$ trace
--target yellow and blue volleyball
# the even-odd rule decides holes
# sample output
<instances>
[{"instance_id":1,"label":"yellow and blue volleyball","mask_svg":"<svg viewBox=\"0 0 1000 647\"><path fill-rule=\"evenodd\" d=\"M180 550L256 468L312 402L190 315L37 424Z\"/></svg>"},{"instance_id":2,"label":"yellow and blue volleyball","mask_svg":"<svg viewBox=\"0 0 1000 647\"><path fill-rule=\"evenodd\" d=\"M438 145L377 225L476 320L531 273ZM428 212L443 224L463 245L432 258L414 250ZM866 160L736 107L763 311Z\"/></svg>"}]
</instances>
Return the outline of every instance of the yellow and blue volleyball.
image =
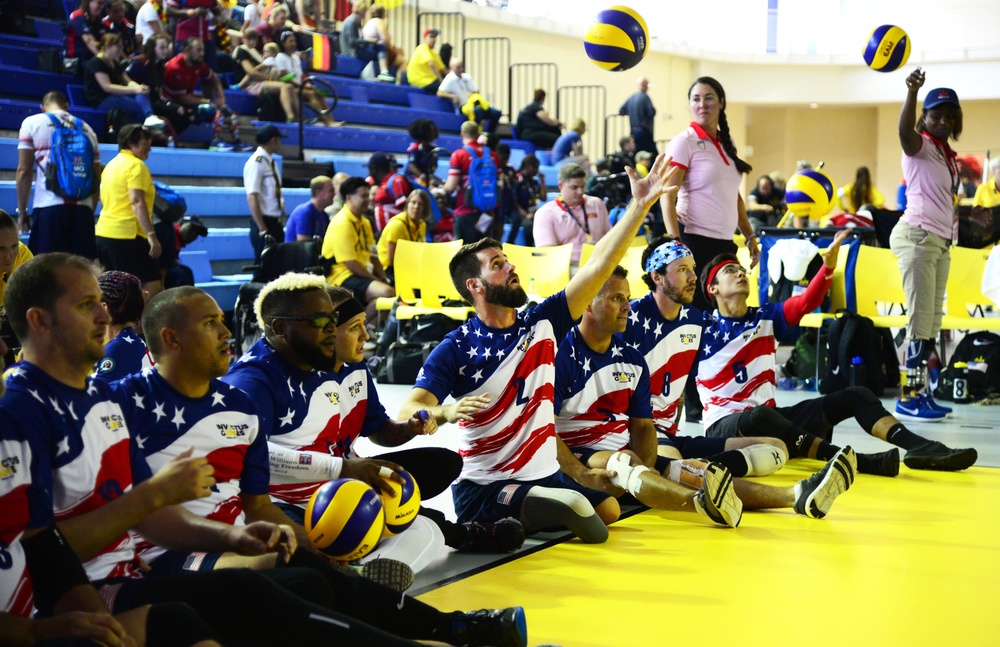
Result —
<instances>
[{"instance_id":1,"label":"yellow and blue volleyball","mask_svg":"<svg viewBox=\"0 0 1000 647\"><path fill-rule=\"evenodd\" d=\"M587 56L598 66L608 71L622 71L630 69L639 63L646 53L649 39L647 26L643 18L631 8L623 6L614 6L600 12L593 21L585 37L585 48Z\"/></svg>"},{"instance_id":2,"label":"yellow and blue volleyball","mask_svg":"<svg viewBox=\"0 0 1000 647\"><path fill-rule=\"evenodd\" d=\"M410 474L403 470L398 473L405 480L402 485L389 481L393 494L380 493L385 517L385 527L382 534L383 537L398 535L412 525L420 509L421 499L419 487Z\"/></svg>"},{"instance_id":3,"label":"yellow and blue volleyball","mask_svg":"<svg viewBox=\"0 0 1000 647\"><path fill-rule=\"evenodd\" d=\"M304 525L311 542L318 550L331 557L349 561L358 560L375 548L381 537L385 524L382 502L377 492L365 483L354 479L337 479L328 482L319 488L310 499L306 507Z\"/></svg>"},{"instance_id":4,"label":"yellow and blue volleyball","mask_svg":"<svg viewBox=\"0 0 1000 647\"><path fill-rule=\"evenodd\" d=\"M798 172L791 176L786 184L785 201L788 208L794 215L812 220L818 220L830 211L836 199L836 188L829 176L817 169L809 169Z\"/></svg>"},{"instance_id":5,"label":"yellow and blue volleyball","mask_svg":"<svg viewBox=\"0 0 1000 647\"><path fill-rule=\"evenodd\" d=\"M865 62L870 69L880 72L891 72L897 70L906 63L910 54L911 44L907 33L899 27L894 25L882 25L873 30L869 38L863 53Z\"/></svg>"}]
</instances>

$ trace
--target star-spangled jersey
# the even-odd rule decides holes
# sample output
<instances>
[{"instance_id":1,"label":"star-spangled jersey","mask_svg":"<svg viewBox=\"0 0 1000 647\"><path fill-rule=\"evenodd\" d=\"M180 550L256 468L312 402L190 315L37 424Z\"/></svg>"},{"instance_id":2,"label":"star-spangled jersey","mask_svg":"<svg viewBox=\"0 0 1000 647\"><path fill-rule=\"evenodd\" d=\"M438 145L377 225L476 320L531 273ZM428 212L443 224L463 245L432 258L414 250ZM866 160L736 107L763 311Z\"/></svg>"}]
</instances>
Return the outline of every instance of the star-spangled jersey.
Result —
<instances>
[{"instance_id":1,"label":"star-spangled jersey","mask_svg":"<svg viewBox=\"0 0 1000 647\"><path fill-rule=\"evenodd\" d=\"M696 382L704 407L703 420L706 430L718 420L733 413L745 411L758 406L775 406L775 364L776 338L783 338L792 329L786 320L782 302L759 307L750 307L745 315L739 318L727 318L714 311L706 330Z\"/></svg>"},{"instance_id":2,"label":"star-spangled jersey","mask_svg":"<svg viewBox=\"0 0 1000 647\"><path fill-rule=\"evenodd\" d=\"M249 397L238 389L218 380L212 380L208 394L200 398L190 398L178 392L154 369L148 369L112 385L122 403L134 445L141 451L153 473L157 473L189 447L194 447L194 456L205 456L214 469L215 484L209 496L189 501L181 505L195 515L233 525L244 525L245 519L240 494L268 494L269 473L266 438L260 431L255 407ZM165 550L140 540L140 553L148 562L158 557Z\"/></svg>"},{"instance_id":3,"label":"star-spangled jersey","mask_svg":"<svg viewBox=\"0 0 1000 647\"><path fill-rule=\"evenodd\" d=\"M700 310L690 306L682 306L677 318L671 321L661 314L651 293L631 303L632 309L626 330L621 336L625 343L642 354L649 371L650 389L653 420L658 432L675 436L678 431L675 421L678 408L691 368L696 358L705 323L705 314Z\"/></svg>"},{"instance_id":4,"label":"star-spangled jersey","mask_svg":"<svg viewBox=\"0 0 1000 647\"><path fill-rule=\"evenodd\" d=\"M25 555L20 540L25 530L43 525L38 520L51 519L51 511L46 509L46 496L33 486L31 470L36 466L32 463L32 454L28 441L19 435L8 422L5 415L0 415L0 612L29 618L33 610L32 584L27 571Z\"/></svg>"},{"instance_id":5,"label":"star-spangled jersey","mask_svg":"<svg viewBox=\"0 0 1000 647\"><path fill-rule=\"evenodd\" d=\"M29 441L38 467L33 473L34 483L46 494L48 510L55 521L72 518L99 508L130 490L133 484L147 480L151 475L143 457L132 445L123 410L110 387L104 383L88 377L86 389L76 389L57 381L29 362L21 362L7 377L7 393L0 402L0 406L10 414L14 424ZM83 565L91 581L117 577L139 577L139 565L134 538L125 532Z\"/></svg>"},{"instance_id":6,"label":"star-spangled jersey","mask_svg":"<svg viewBox=\"0 0 1000 647\"><path fill-rule=\"evenodd\" d=\"M347 450L351 455L335 454L349 458L355 456L351 447L358 436L369 436L389 421L389 417L379 399L372 376L365 362L343 364L339 372L341 413L340 424L342 438L349 439L350 445Z\"/></svg>"},{"instance_id":7,"label":"star-spangled jersey","mask_svg":"<svg viewBox=\"0 0 1000 647\"><path fill-rule=\"evenodd\" d=\"M471 421L460 421L459 452L464 461L461 479L483 484L504 480L537 480L558 472L553 408L556 346L573 324L564 292L559 292L534 308L519 313L513 326L502 329L491 328L475 317L450 333L431 353L418 374L414 387L426 389L441 402L450 394L456 399L489 393L491 397L489 407L473 415Z\"/></svg>"},{"instance_id":8,"label":"star-spangled jersey","mask_svg":"<svg viewBox=\"0 0 1000 647\"><path fill-rule=\"evenodd\" d=\"M152 358L145 343L132 327L127 327L105 346L105 357L98 362L94 377L108 382L115 381L154 365Z\"/></svg>"},{"instance_id":9,"label":"star-spangled jersey","mask_svg":"<svg viewBox=\"0 0 1000 647\"><path fill-rule=\"evenodd\" d=\"M616 335L612 337L610 348L602 354L591 349L583 338L578 327L574 327L563 340L557 351L555 392L556 432L569 448L577 447L614 451L627 448L630 442L629 426L630 418L651 418L648 370L641 354L628 346Z\"/></svg>"},{"instance_id":10,"label":"star-spangled jersey","mask_svg":"<svg viewBox=\"0 0 1000 647\"><path fill-rule=\"evenodd\" d=\"M223 381L247 393L256 406L260 424L269 445L300 452L299 461L311 461L310 453L338 456L353 457L351 449L352 438L346 436L341 429L340 376L334 372L302 371L287 362L267 344L266 339L260 339L230 369ZM273 500L305 506L311 496L325 481L303 481L274 472L270 481L270 493Z\"/></svg>"}]
</instances>

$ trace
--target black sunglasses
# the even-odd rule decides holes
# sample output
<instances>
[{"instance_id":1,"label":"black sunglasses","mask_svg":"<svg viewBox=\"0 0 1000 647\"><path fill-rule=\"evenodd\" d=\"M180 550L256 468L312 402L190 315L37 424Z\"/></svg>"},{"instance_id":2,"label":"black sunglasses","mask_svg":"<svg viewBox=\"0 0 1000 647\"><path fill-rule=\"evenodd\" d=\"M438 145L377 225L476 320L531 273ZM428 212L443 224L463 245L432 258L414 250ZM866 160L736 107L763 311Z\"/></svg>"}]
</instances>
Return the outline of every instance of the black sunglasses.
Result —
<instances>
[{"instance_id":1,"label":"black sunglasses","mask_svg":"<svg viewBox=\"0 0 1000 647\"><path fill-rule=\"evenodd\" d=\"M321 313L305 316L274 316L271 320L280 320L300 322L307 322L312 327L318 329L323 329L332 324L336 325L340 322L338 316L335 311L334 313Z\"/></svg>"}]
</instances>

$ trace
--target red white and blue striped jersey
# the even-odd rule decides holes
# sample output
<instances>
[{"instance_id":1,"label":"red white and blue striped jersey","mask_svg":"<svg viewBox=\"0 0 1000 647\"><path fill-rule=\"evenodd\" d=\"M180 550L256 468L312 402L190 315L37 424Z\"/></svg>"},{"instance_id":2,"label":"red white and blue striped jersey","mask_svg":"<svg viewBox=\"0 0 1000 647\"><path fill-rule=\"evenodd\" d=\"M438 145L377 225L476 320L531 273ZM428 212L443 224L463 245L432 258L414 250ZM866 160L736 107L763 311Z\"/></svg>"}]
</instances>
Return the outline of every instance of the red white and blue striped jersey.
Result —
<instances>
[{"instance_id":1,"label":"red white and blue striped jersey","mask_svg":"<svg viewBox=\"0 0 1000 647\"><path fill-rule=\"evenodd\" d=\"M105 357L98 362L94 377L109 382L119 380L127 376L155 365L145 342L135 331L132 327L126 327L112 340L105 345Z\"/></svg>"},{"instance_id":2,"label":"red white and blue striped jersey","mask_svg":"<svg viewBox=\"0 0 1000 647\"><path fill-rule=\"evenodd\" d=\"M503 329L491 328L475 317L451 333L433 350L417 376L415 387L426 389L441 402L450 394L455 398L490 394L490 405L473 416L473 420L459 422L461 432L459 452L465 461L460 479L482 484L503 480L537 480L558 472L553 404L556 345L573 325L564 293L559 292L532 309L518 313L514 325Z\"/></svg>"},{"instance_id":3,"label":"red white and blue striped jersey","mask_svg":"<svg viewBox=\"0 0 1000 647\"><path fill-rule=\"evenodd\" d=\"M705 335L696 382L704 408L703 421L706 429L721 418L759 406L775 406L775 354L777 346L776 338L783 338L792 328L786 321L782 302L758 307L750 307L742 318L730 318L720 315L717 310L712 313Z\"/></svg>"},{"instance_id":4,"label":"red white and blue striped jersey","mask_svg":"<svg viewBox=\"0 0 1000 647\"><path fill-rule=\"evenodd\" d=\"M649 373L641 353L627 345L616 335L612 337L611 345L605 353L597 353L588 346L578 327L574 327L563 340L557 351L555 393L556 431L568 447L615 451L627 448L630 442L629 425L631 418L652 418L649 390Z\"/></svg>"},{"instance_id":5,"label":"red white and blue striped jersey","mask_svg":"<svg viewBox=\"0 0 1000 647\"><path fill-rule=\"evenodd\" d=\"M88 377L86 389L76 389L57 381L29 362L21 362L8 374L7 391L0 405L8 413L23 436L29 439L38 468L33 471L34 482L48 497L48 508L55 521L76 517L99 508L130 490L133 484L148 479L151 475L143 457L132 445L124 412L110 386ZM119 577L139 577L139 566L134 539L126 531L83 565L91 581ZM49 525L51 517L39 525Z\"/></svg>"},{"instance_id":6,"label":"red white and blue striped jersey","mask_svg":"<svg viewBox=\"0 0 1000 647\"><path fill-rule=\"evenodd\" d=\"M675 422L679 403L700 345L705 323L705 314L699 309L683 305L675 321L666 319L659 310L652 294L648 294L632 302L632 308L626 330L621 336L624 342L641 353L649 370L652 417L658 432L675 436L679 432Z\"/></svg>"},{"instance_id":7,"label":"red white and blue striped jersey","mask_svg":"<svg viewBox=\"0 0 1000 647\"><path fill-rule=\"evenodd\" d=\"M244 392L218 380L212 380L208 394L200 398L190 398L178 392L154 369L148 369L112 385L120 396L135 446L144 456L153 473L157 473L189 447L194 446L194 456L205 456L213 467L216 483L208 497L191 500L181 505L195 515L233 525L244 525L245 519L240 494L268 494L269 473L266 438L260 431L254 404ZM148 562L163 553L163 549L141 542L141 553Z\"/></svg>"},{"instance_id":8,"label":"red white and blue striped jersey","mask_svg":"<svg viewBox=\"0 0 1000 647\"><path fill-rule=\"evenodd\" d=\"M345 363L339 371L341 412L340 423L342 437L350 438L350 444L343 454L334 454L348 458L356 457L353 451L353 443L360 436L369 436L389 421L389 417L379 399L373 378L365 362Z\"/></svg>"}]
</instances>

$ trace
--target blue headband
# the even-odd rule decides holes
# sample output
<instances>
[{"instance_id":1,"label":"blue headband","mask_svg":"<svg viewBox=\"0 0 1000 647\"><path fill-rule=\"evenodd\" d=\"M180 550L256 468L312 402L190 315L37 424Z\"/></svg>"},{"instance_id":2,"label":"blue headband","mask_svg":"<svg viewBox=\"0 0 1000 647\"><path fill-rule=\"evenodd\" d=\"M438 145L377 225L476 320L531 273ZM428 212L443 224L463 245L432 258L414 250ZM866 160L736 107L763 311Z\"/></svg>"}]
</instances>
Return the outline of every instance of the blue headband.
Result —
<instances>
[{"instance_id":1,"label":"blue headband","mask_svg":"<svg viewBox=\"0 0 1000 647\"><path fill-rule=\"evenodd\" d=\"M645 268L646 273L651 273L663 269L673 262L684 257L693 255L689 248L679 241L673 240L665 243L656 248L646 261Z\"/></svg>"}]
</instances>

